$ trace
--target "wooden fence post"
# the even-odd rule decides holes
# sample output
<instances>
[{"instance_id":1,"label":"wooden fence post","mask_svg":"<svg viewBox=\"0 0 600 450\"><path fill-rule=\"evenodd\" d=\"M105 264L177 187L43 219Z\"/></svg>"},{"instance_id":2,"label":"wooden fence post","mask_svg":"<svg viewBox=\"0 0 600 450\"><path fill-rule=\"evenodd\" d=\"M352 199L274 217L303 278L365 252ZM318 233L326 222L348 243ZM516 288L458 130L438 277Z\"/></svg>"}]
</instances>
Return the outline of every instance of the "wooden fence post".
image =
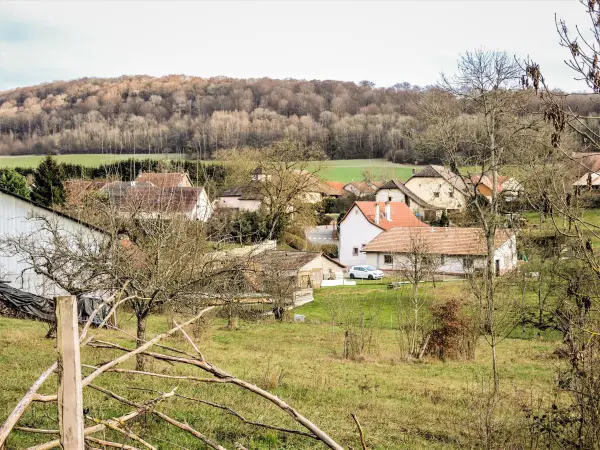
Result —
<instances>
[{"instance_id":1,"label":"wooden fence post","mask_svg":"<svg viewBox=\"0 0 600 450\"><path fill-rule=\"evenodd\" d=\"M83 403L78 324L77 302L75 296L61 296L55 298L56 306L57 339L58 359L58 411L61 448L68 450L77 450L85 448L84 433L84 426Z\"/></svg>"}]
</instances>

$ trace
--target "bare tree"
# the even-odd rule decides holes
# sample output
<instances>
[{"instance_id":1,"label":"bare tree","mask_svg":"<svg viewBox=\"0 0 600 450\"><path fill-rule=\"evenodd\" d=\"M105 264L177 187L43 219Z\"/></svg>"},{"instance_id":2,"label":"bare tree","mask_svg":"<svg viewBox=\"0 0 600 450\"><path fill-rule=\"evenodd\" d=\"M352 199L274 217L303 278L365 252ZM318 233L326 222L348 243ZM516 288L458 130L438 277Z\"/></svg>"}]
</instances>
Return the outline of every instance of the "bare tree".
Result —
<instances>
[{"instance_id":1,"label":"bare tree","mask_svg":"<svg viewBox=\"0 0 600 450\"><path fill-rule=\"evenodd\" d=\"M501 228L504 220L501 216L502 195L500 193L499 173L509 155L512 160L518 159L526 149L527 136L541 126L540 119L528 114L532 98L530 94L520 89L520 67L513 58L504 52L479 50L462 54L459 61L457 73L454 77L442 76L442 87L455 96L464 100L474 112L477 123L477 132L469 137L469 145L473 147L473 152L465 159L461 153L456 153L456 139L448 139L452 146L447 149L451 167L464 181L468 207L473 212L476 223L483 230L487 249L484 276L485 283L481 287L485 293L482 305L485 309L485 331L489 333L492 356L492 365L495 391L499 386L496 351L497 345L493 312L497 308L495 291L496 275L494 255L496 231ZM471 182L473 174L482 177L486 175L491 179L491 195L489 199L479 194L476 183ZM480 168L479 173L459 173L459 166L474 165Z\"/></svg>"},{"instance_id":2,"label":"bare tree","mask_svg":"<svg viewBox=\"0 0 600 450\"><path fill-rule=\"evenodd\" d=\"M421 311L425 304L425 299L420 291L420 284L427 280L434 280L434 276L441 264L441 256L435 253L435 249L428 243L426 234L430 229L410 228L410 242L408 251L401 254L392 254L393 269L401 271L403 277L407 279L411 285L410 302L412 313L407 335L408 339L408 354L413 357L418 358L422 357L429 338L425 333L423 325L424 319Z\"/></svg>"}]
</instances>

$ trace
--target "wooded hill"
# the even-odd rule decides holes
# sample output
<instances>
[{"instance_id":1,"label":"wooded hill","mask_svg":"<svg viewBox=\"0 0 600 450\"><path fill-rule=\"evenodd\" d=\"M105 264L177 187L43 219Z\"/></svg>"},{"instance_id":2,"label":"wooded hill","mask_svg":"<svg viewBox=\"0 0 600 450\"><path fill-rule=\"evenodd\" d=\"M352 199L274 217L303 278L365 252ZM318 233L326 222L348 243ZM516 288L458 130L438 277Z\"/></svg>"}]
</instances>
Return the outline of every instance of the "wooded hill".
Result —
<instances>
[{"instance_id":1,"label":"wooded hill","mask_svg":"<svg viewBox=\"0 0 600 450\"><path fill-rule=\"evenodd\" d=\"M0 155L60 153L193 153L208 159L216 149L243 146L263 147L284 137L322 145L331 159L393 157L396 162L424 160L413 142L425 125L419 114L418 101L434 88L420 88L404 83L388 88L377 88L367 80L357 84L350 82L258 79L202 78L173 75L168 77L130 76L110 79L88 78L65 82L55 82L0 92ZM568 105L584 115L597 113L598 105L586 96L569 96L567 100Z\"/></svg>"}]
</instances>

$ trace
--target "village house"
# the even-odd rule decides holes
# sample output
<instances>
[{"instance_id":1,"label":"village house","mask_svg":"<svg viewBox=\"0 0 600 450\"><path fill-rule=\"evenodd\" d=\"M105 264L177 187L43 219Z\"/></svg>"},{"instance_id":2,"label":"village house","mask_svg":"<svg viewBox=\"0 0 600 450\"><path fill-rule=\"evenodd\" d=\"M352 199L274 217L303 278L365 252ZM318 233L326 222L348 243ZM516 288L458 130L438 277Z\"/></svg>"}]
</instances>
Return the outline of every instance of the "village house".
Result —
<instances>
[{"instance_id":1,"label":"village house","mask_svg":"<svg viewBox=\"0 0 600 450\"><path fill-rule=\"evenodd\" d=\"M383 183L374 181L370 182L351 182L346 184L343 189L358 198L363 198L369 196L374 195L379 188L383 185Z\"/></svg>"},{"instance_id":2,"label":"village house","mask_svg":"<svg viewBox=\"0 0 600 450\"><path fill-rule=\"evenodd\" d=\"M107 196L110 203L118 212L128 215L135 215L146 218L167 218L177 216L181 216L191 220L207 222L213 213L213 207L204 188L200 187L159 187L149 182L113 182L108 184L101 189Z\"/></svg>"},{"instance_id":3,"label":"village house","mask_svg":"<svg viewBox=\"0 0 600 450\"><path fill-rule=\"evenodd\" d=\"M363 247L384 231L397 227L427 227L425 223L421 222L404 202L380 202L356 201L339 222L339 259L341 263L347 266L363 264L366 262L366 254L362 252Z\"/></svg>"},{"instance_id":4,"label":"village house","mask_svg":"<svg viewBox=\"0 0 600 450\"><path fill-rule=\"evenodd\" d=\"M323 280L333 280L341 277L345 269L344 265L319 252L288 251L278 250L272 250L261 253L253 259L252 263L259 265L261 271L265 273L264 278L280 277L291 278L295 287L299 289L310 288L320 288Z\"/></svg>"},{"instance_id":5,"label":"village house","mask_svg":"<svg viewBox=\"0 0 600 450\"><path fill-rule=\"evenodd\" d=\"M417 195L406 187L405 184L397 180L391 180L383 185L377 190L375 198L376 202L404 202L415 214L419 219L431 220L435 219L437 211L441 212L441 208L431 205Z\"/></svg>"},{"instance_id":6,"label":"village house","mask_svg":"<svg viewBox=\"0 0 600 450\"><path fill-rule=\"evenodd\" d=\"M378 235L364 247L363 251L366 255L366 263L375 267L380 270L393 271L406 271L411 269L417 255L417 261L424 257L429 257L434 273L460 275L471 273L475 270L483 270L485 266L485 259L487 249L485 237L482 228L434 227L399 227ZM496 231L494 242L494 265L496 275L501 275L515 268L517 264L516 236L513 232L505 229L500 229Z\"/></svg>"},{"instance_id":7,"label":"village house","mask_svg":"<svg viewBox=\"0 0 600 450\"><path fill-rule=\"evenodd\" d=\"M593 172L588 172L580 177L578 180L573 183L573 189L580 193L584 192L589 190L594 191L600 190L600 174Z\"/></svg>"},{"instance_id":8,"label":"village house","mask_svg":"<svg viewBox=\"0 0 600 450\"><path fill-rule=\"evenodd\" d=\"M194 187L188 174L184 172L158 173L152 172L140 172L135 181L138 183L149 183L157 187L163 188L186 187Z\"/></svg>"},{"instance_id":9,"label":"village house","mask_svg":"<svg viewBox=\"0 0 600 450\"><path fill-rule=\"evenodd\" d=\"M469 189L462 177L454 173L445 167L437 165L429 165L417 173L414 173L410 179L405 183L405 187L426 202L436 208L447 210L463 210L467 204L467 200L469 195L468 190Z\"/></svg>"},{"instance_id":10,"label":"village house","mask_svg":"<svg viewBox=\"0 0 600 450\"><path fill-rule=\"evenodd\" d=\"M506 201L512 201L518 198L518 196L522 194L523 189L522 185L515 179L511 177L498 175L496 183L496 189L497 195ZM476 188L478 192L489 200L491 200L493 189L493 181L492 176L488 174L484 174L483 176L478 175L471 177L471 181Z\"/></svg>"}]
</instances>

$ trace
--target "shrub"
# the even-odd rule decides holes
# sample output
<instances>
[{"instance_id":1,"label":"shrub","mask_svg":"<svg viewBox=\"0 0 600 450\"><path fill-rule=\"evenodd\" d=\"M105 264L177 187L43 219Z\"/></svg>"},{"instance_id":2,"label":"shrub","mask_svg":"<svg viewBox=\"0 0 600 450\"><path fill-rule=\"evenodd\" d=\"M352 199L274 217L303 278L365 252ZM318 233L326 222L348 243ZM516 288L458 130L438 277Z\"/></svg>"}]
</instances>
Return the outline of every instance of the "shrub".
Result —
<instances>
[{"instance_id":1,"label":"shrub","mask_svg":"<svg viewBox=\"0 0 600 450\"><path fill-rule=\"evenodd\" d=\"M433 319L434 327L431 333L427 353L435 356L441 359L472 359L474 355L477 333L476 328L471 318L466 315L464 311L463 304L457 299L451 299L443 303L431 306L431 311Z\"/></svg>"}]
</instances>

